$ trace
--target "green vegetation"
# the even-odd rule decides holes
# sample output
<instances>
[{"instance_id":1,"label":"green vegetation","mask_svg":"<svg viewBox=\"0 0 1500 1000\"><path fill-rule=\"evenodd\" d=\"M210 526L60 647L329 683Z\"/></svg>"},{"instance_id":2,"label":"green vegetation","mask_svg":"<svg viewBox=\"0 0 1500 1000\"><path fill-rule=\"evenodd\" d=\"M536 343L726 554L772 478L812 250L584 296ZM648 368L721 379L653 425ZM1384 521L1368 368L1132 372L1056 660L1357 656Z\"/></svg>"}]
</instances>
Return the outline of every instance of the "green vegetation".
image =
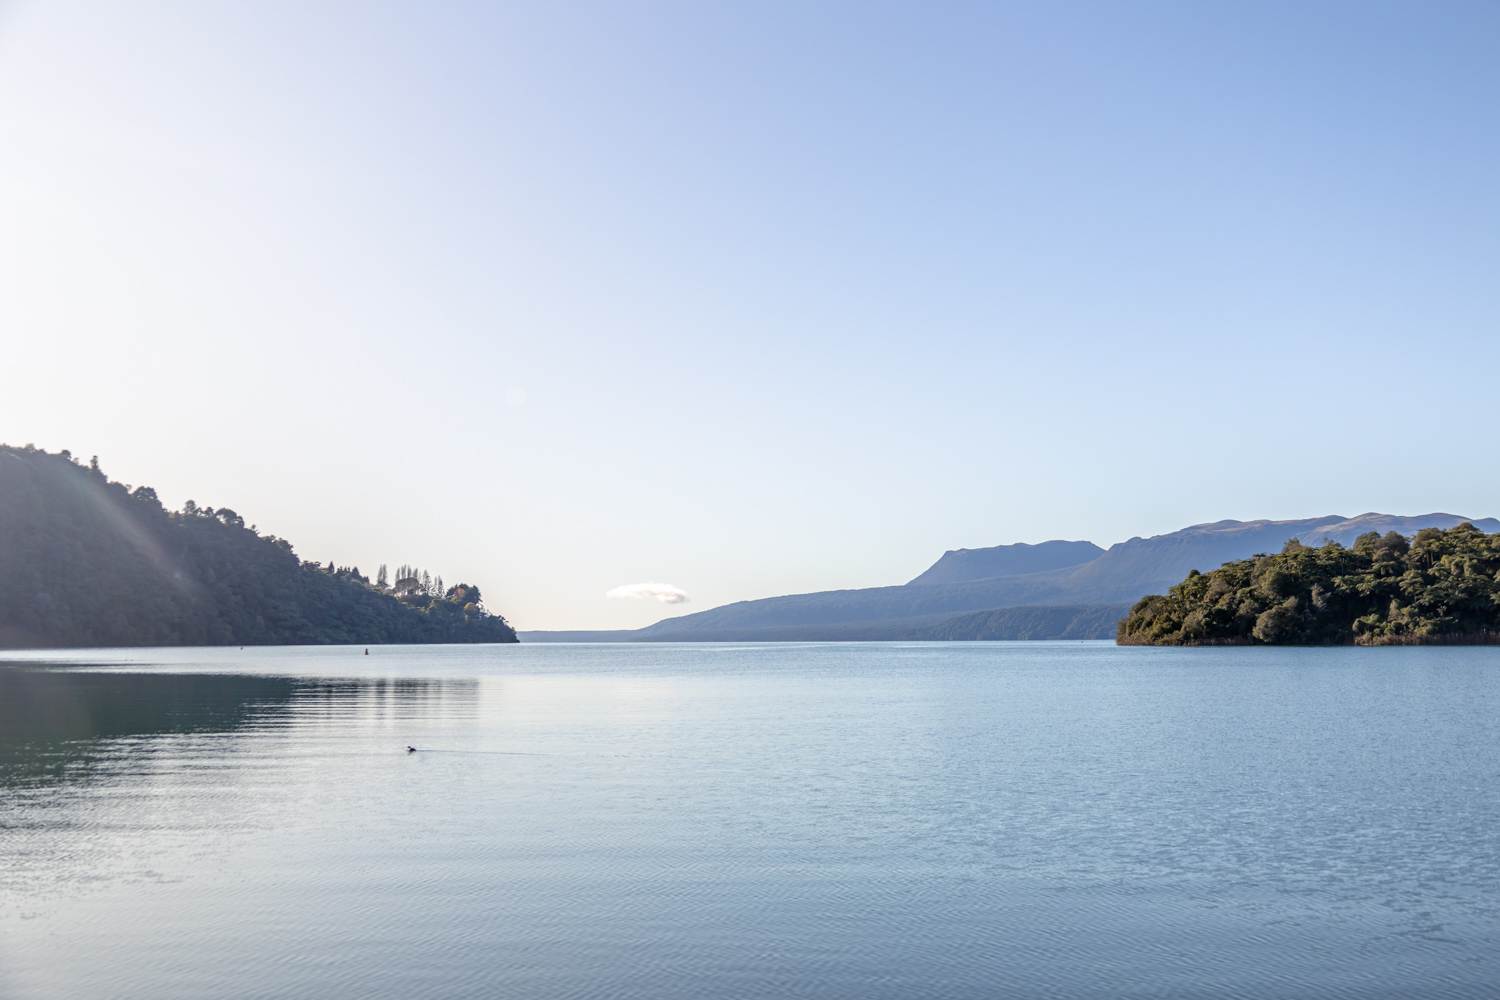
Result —
<instances>
[{"instance_id":1,"label":"green vegetation","mask_svg":"<svg viewBox=\"0 0 1500 1000\"><path fill-rule=\"evenodd\" d=\"M501 616L486 612L478 586L465 584L444 588L439 577L404 566L390 585L383 566L374 585L355 568L300 561L288 540L262 535L233 510L186 503L181 511L165 510L153 489L108 481L95 460L83 467L69 453L0 446L0 647L386 643L515 642L515 633Z\"/></svg>"},{"instance_id":2,"label":"green vegetation","mask_svg":"<svg viewBox=\"0 0 1500 1000\"><path fill-rule=\"evenodd\" d=\"M1361 534L1350 549L1333 542L1314 548L1290 540L1281 552L1227 563L1206 575L1195 571L1165 594L1142 598L1119 625L1116 640L1122 644L1188 645L1239 644L1365 645L1500 642L1500 535L1488 535L1466 522L1449 529L1424 528L1411 539L1395 532Z\"/></svg>"}]
</instances>

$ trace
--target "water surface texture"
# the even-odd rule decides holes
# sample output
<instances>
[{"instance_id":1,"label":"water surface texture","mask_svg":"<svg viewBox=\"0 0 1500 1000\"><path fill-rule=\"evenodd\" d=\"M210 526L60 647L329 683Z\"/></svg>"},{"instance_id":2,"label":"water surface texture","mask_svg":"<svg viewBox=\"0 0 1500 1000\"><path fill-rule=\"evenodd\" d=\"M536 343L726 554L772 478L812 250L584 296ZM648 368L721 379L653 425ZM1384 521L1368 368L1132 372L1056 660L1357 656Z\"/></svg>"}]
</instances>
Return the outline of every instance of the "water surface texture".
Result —
<instances>
[{"instance_id":1,"label":"water surface texture","mask_svg":"<svg viewBox=\"0 0 1500 1000\"><path fill-rule=\"evenodd\" d=\"M528 646L96 651L8 655L0 670L0 997L550 998L1495 997L1500 979L1500 649L1121 649L1094 643Z\"/></svg>"}]
</instances>

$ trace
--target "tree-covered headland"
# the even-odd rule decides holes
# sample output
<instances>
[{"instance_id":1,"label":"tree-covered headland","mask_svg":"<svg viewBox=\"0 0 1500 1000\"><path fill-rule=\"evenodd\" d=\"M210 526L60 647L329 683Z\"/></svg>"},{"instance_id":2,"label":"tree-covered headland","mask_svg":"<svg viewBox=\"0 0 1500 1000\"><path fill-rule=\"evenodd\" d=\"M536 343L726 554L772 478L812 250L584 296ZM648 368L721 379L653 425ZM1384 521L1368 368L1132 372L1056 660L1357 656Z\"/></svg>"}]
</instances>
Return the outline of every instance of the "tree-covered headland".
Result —
<instances>
[{"instance_id":1,"label":"tree-covered headland","mask_svg":"<svg viewBox=\"0 0 1500 1000\"><path fill-rule=\"evenodd\" d=\"M1234 644L1372 645L1500 642L1500 535L1487 534L1466 523L1444 530L1428 527L1409 539L1397 532L1363 534L1348 548L1332 542L1315 548L1290 540L1281 552L1228 563L1208 573L1193 572L1166 594L1143 597L1118 626L1117 639L1120 644L1187 645Z\"/></svg>"},{"instance_id":2,"label":"tree-covered headland","mask_svg":"<svg viewBox=\"0 0 1500 1000\"><path fill-rule=\"evenodd\" d=\"M186 503L180 511L165 510L153 488L109 481L95 460L81 465L68 454L0 445L0 647L166 645L330 644L515 642L515 634L504 618L485 609L479 587L464 583L449 587L424 570L401 566L393 581L383 565L373 583L355 567L302 561L287 540L261 533L234 510Z\"/></svg>"}]
</instances>

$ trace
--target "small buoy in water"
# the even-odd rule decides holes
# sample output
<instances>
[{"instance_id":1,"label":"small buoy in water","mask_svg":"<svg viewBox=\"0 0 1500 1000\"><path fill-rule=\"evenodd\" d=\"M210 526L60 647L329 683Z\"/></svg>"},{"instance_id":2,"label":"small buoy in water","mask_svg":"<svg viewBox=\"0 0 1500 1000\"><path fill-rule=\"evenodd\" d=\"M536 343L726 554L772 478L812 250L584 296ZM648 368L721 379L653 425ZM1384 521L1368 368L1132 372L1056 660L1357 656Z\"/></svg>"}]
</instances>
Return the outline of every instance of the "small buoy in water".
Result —
<instances>
[{"instance_id":1,"label":"small buoy in water","mask_svg":"<svg viewBox=\"0 0 1500 1000\"><path fill-rule=\"evenodd\" d=\"M406 748L408 753L416 752L417 748L413 746L409 745Z\"/></svg>"}]
</instances>

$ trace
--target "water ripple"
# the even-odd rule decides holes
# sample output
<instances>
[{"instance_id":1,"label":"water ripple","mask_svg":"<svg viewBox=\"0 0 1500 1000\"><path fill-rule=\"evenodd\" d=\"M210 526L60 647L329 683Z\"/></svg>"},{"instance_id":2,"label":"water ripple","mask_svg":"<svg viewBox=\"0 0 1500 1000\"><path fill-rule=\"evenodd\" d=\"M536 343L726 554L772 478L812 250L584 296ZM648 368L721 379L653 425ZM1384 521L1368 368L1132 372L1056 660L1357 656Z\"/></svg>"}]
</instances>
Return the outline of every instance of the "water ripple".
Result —
<instances>
[{"instance_id":1,"label":"water ripple","mask_svg":"<svg viewBox=\"0 0 1500 1000\"><path fill-rule=\"evenodd\" d=\"M1106 645L1025 645L460 649L113 652L83 663L0 665L0 995L21 998L142 996L670 998L1125 997L1322 998L1493 997L1500 962L1500 650L1403 650L1371 660L1349 651L1117 650Z\"/></svg>"}]
</instances>

